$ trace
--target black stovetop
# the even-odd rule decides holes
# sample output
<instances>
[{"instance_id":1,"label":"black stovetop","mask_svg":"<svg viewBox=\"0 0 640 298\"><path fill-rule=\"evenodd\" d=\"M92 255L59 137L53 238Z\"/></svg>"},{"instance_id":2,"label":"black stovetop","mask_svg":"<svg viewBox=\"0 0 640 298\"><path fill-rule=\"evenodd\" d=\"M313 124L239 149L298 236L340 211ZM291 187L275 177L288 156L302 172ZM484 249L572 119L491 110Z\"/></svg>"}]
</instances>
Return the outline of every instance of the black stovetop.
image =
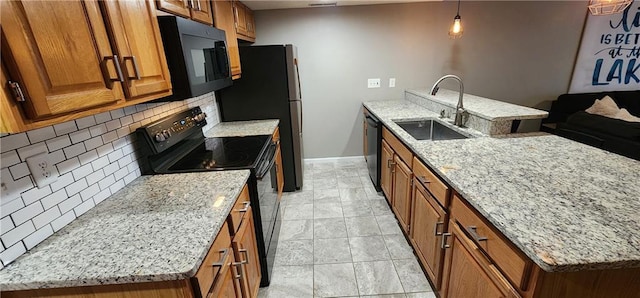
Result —
<instances>
[{"instance_id":1,"label":"black stovetop","mask_svg":"<svg viewBox=\"0 0 640 298\"><path fill-rule=\"evenodd\" d=\"M268 145L270 136L266 135L261 135L257 136L233 137L209 138L205 138L204 141L167 169L172 172L176 171L181 172L193 170L195 171L212 170L250 169L256 167L262 153Z\"/></svg>"}]
</instances>

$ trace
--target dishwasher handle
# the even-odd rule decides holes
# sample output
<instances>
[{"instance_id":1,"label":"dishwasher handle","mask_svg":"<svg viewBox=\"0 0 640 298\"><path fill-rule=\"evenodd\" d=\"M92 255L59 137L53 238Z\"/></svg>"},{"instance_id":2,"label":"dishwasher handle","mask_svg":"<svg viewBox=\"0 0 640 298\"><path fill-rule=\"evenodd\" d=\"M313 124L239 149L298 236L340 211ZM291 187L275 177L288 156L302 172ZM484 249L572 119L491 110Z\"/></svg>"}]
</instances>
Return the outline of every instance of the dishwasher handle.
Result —
<instances>
[{"instance_id":1,"label":"dishwasher handle","mask_svg":"<svg viewBox=\"0 0 640 298\"><path fill-rule=\"evenodd\" d=\"M375 128L377 128L379 124L379 121L368 115L365 117L369 125Z\"/></svg>"}]
</instances>

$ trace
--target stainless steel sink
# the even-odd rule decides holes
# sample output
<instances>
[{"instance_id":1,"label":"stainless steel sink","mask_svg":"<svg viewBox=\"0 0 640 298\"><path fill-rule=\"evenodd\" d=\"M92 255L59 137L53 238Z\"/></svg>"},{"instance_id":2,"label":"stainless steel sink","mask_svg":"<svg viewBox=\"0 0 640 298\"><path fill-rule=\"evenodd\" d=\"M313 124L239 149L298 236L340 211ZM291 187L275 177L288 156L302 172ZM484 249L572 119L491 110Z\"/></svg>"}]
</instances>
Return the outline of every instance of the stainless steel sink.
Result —
<instances>
[{"instance_id":1,"label":"stainless steel sink","mask_svg":"<svg viewBox=\"0 0 640 298\"><path fill-rule=\"evenodd\" d=\"M469 138L468 137L441 123L430 119L425 120L413 121L393 121L413 137L418 140L431 140L436 141L440 140L463 139Z\"/></svg>"}]
</instances>

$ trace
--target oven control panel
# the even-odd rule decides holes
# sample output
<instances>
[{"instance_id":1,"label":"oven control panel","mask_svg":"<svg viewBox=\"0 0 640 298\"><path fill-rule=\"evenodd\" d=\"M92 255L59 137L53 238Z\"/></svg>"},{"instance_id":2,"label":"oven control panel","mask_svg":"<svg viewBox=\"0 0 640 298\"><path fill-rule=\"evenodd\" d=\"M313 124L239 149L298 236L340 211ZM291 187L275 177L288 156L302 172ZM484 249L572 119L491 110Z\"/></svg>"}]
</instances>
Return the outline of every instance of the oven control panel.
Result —
<instances>
[{"instance_id":1,"label":"oven control panel","mask_svg":"<svg viewBox=\"0 0 640 298\"><path fill-rule=\"evenodd\" d=\"M154 153L159 153L167 149L182 140L196 133L202 133L201 129L206 123L206 115L198 106L166 117L138 129L138 131L144 137Z\"/></svg>"}]
</instances>

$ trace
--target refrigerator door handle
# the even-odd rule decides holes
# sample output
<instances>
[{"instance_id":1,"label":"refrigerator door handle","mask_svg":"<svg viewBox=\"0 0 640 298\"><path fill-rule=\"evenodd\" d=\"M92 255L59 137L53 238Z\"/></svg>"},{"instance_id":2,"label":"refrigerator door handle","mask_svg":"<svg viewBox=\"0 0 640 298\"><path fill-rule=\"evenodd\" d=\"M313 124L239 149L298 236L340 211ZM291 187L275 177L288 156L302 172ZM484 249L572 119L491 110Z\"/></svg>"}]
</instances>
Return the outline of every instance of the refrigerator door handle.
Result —
<instances>
[{"instance_id":1,"label":"refrigerator door handle","mask_svg":"<svg viewBox=\"0 0 640 298\"><path fill-rule=\"evenodd\" d=\"M294 58L294 63L296 72L298 87L299 98L300 100L302 99L301 88L300 78L299 71L298 62L297 58Z\"/></svg>"}]
</instances>

